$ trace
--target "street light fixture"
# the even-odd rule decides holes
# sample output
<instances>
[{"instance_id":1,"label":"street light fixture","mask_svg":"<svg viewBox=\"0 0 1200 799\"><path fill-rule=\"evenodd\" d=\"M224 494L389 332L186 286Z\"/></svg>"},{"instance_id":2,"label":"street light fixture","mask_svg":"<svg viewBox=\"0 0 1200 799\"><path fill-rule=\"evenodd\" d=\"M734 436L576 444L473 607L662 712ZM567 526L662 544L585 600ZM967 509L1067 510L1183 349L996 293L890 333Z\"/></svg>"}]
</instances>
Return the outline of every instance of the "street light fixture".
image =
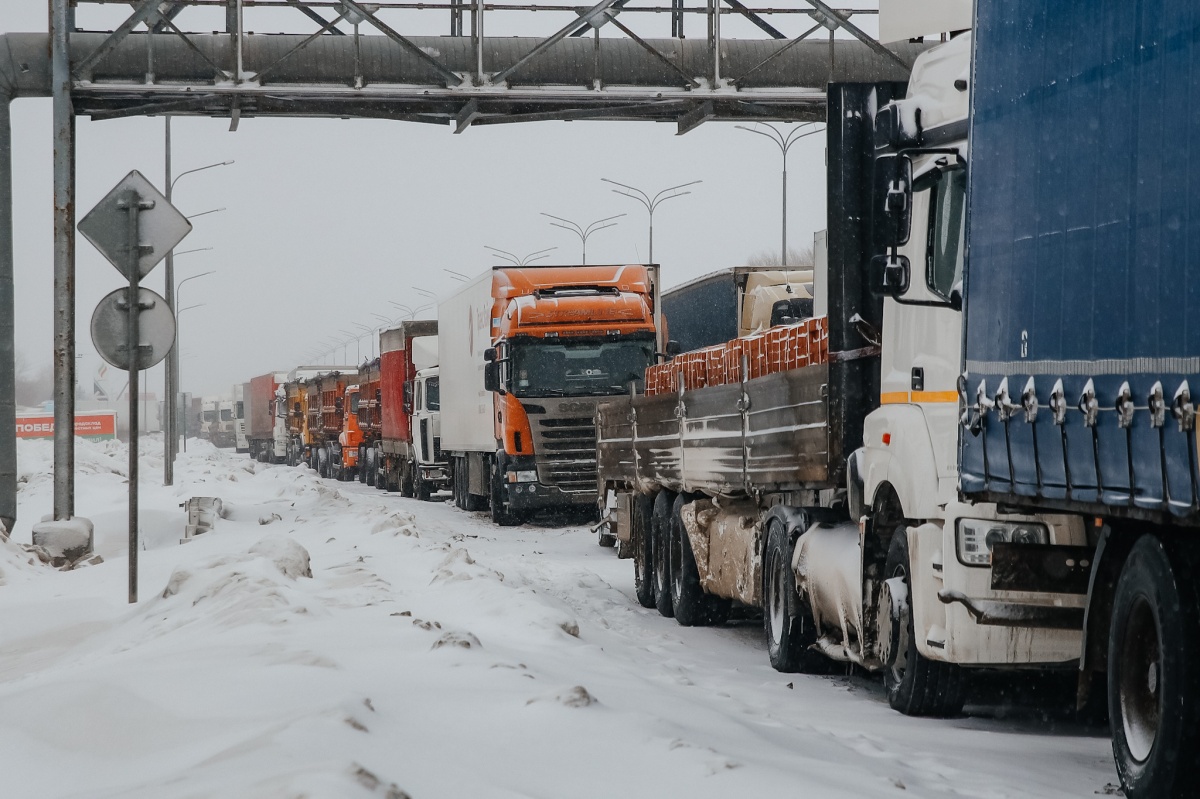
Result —
<instances>
[{"instance_id":1,"label":"street light fixture","mask_svg":"<svg viewBox=\"0 0 1200 799\"><path fill-rule=\"evenodd\" d=\"M213 249L213 247L209 246L207 247L195 248L179 252L174 252L174 257L178 257L187 254L204 251L209 251Z\"/></svg>"},{"instance_id":2,"label":"street light fixture","mask_svg":"<svg viewBox=\"0 0 1200 799\"><path fill-rule=\"evenodd\" d=\"M173 467L179 444L176 432L178 425L179 364L178 347L174 346L167 352L164 395L170 399L164 434L164 485L173 485ZM173 177L172 168L171 115L165 115L164 167L165 199L171 204L175 184L184 176L222 166L234 164L233 159L187 170ZM167 302L172 310L178 306L173 297L175 289L174 254L173 250L166 253L164 283Z\"/></svg>"},{"instance_id":3,"label":"street light fixture","mask_svg":"<svg viewBox=\"0 0 1200 799\"><path fill-rule=\"evenodd\" d=\"M766 123L756 123L754 127L748 127L736 124L736 128L744 130L764 136L772 140L780 149L783 161L782 176L782 239L781 266L788 266L787 241L787 155L790 148L795 141L821 131L820 127L805 131L804 125L792 130L785 135L774 126ZM759 129L760 125L768 129L770 133ZM815 125L819 123L809 123Z\"/></svg>"},{"instance_id":4,"label":"street light fixture","mask_svg":"<svg viewBox=\"0 0 1200 799\"><path fill-rule=\"evenodd\" d=\"M353 340L356 345L356 359L355 363L361 363L361 333L357 333L343 329L339 329L339 332L348 336L346 343L348 347L349 341Z\"/></svg>"},{"instance_id":5,"label":"street light fixture","mask_svg":"<svg viewBox=\"0 0 1200 799\"><path fill-rule=\"evenodd\" d=\"M373 335L376 331L371 327L358 322L352 322L353 325L364 331L363 335L371 336L371 347L369 351L369 356L374 359L375 355L375 338Z\"/></svg>"},{"instance_id":6,"label":"street light fixture","mask_svg":"<svg viewBox=\"0 0 1200 799\"><path fill-rule=\"evenodd\" d=\"M554 220L549 224L575 233L581 240L582 252L581 259L582 265L586 265L586 240L592 233L617 225L613 220L626 216L624 213L597 220L589 224L586 228L582 228L575 222L543 212L540 214Z\"/></svg>"},{"instance_id":7,"label":"street light fixture","mask_svg":"<svg viewBox=\"0 0 1200 799\"><path fill-rule=\"evenodd\" d=\"M203 216L227 210L227 209L223 207L221 208L212 209L194 214L184 217L189 220Z\"/></svg>"},{"instance_id":8,"label":"street light fixture","mask_svg":"<svg viewBox=\"0 0 1200 799\"><path fill-rule=\"evenodd\" d=\"M654 212L658 205L665 201L690 194L690 191L678 191L684 188L701 183L701 180L697 180L664 189L651 198L643 190L606 178L601 178L601 181L620 187L612 190L622 196L629 197L640 202L647 208L649 216L649 246L648 263L655 263L653 255L653 220Z\"/></svg>"},{"instance_id":9,"label":"street light fixture","mask_svg":"<svg viewBox=\"0 0 1200 799\"><path fill-rule=\"evenodd\" d=\"M551 247L530 253L523 257L519 257L512 253L488 245L484 245L485 249L492 251L493 253L514 264L522 267L534 261L548 257L547 254L551 251L557 249L557 247Z\"/></svg>"}]
</instances>

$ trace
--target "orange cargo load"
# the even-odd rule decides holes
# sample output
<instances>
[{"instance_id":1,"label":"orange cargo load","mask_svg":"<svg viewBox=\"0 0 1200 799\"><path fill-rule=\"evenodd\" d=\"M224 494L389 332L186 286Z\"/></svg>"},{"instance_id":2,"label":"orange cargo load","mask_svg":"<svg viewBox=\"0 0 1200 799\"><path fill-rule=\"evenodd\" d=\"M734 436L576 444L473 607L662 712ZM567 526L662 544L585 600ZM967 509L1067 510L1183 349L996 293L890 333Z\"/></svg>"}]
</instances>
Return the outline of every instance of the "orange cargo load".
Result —
<instances>
[{"instance_id":1,"label":"orange cargo load","mask_svg":"<svg viewBox=\"0 0 1200 799\"><path fill-rule=\"evenodd\" d=\"M683 374L683 389L690 391L698 388L741 382L744 356L748 372L746 380L828 362L828 317L815 317L793 325L776 327L769 330L677 356L669 363L650 366L646 369L645 394L650 395L678 392L678 375Z\"/></svg>"}]
</instances>

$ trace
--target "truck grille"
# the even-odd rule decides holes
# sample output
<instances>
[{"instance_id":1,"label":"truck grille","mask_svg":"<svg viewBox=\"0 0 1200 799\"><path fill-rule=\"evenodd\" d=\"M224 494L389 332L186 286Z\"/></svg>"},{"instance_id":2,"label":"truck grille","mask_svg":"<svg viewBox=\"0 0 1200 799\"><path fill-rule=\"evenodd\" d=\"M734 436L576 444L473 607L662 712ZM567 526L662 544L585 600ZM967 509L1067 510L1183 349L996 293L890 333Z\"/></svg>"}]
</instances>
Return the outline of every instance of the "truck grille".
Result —
<instances>
[{"instance_id":1,"label":"truck grille","mask_svg":"<svg viewBox=\"0 0 1200 799\"><path fill-rule=\"evenodd\" d=\"M571 492L594 492L596 488L596 429L593 417L544 418L537 419L532 426L540 482Z\"/></svg>"}]
</instances>

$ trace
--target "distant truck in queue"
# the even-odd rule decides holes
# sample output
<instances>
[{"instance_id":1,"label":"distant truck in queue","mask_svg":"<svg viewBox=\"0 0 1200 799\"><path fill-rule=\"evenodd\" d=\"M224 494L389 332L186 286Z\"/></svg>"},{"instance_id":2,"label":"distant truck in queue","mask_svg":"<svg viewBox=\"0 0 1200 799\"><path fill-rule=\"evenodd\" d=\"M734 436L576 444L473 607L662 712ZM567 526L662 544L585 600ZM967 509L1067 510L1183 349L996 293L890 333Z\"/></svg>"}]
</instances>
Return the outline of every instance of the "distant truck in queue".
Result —
<instances>
[{"instance_id":1,"label":"distant truck in queue","mask_svg":"<svg viewBox=\"0 0 1200 799\"><path fill-rule=\"evenodd\" d=\"M640 383L658 348L658 267L619 265L615 266L498 266L471 281L439 305L438 356L441 393L442 448L450 462L456 506L469 510L490 509L493 521L502 525L520 524L531 512L545 508L589 508L596 501L595 414L598 399L628 392L630 383Z\"/></svg>"},{"instance_id":2,"label":"distant truck in queue","mask_svg":"<svg viewBox=\"0 0 1200 799\"><path fill-rule=\"evenodd\" d=\"M380 333L380 372L381 422L379 438L365 455L375 463L375 485L381 489L397 491L408 497L420 495L425 499L432 492L448 487L446 460L419 450L415 437L412 398L418 371L437 364L437 320L409 320Z\"/></svg>"}]
</instances>

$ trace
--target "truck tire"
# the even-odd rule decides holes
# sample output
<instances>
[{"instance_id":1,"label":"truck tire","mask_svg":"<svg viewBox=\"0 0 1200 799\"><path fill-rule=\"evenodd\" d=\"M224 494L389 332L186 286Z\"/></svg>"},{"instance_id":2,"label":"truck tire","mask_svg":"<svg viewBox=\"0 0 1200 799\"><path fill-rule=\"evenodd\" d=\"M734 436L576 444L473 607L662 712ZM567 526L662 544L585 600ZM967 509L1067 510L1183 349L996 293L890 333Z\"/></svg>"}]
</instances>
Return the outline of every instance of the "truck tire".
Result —
<instances>
[{"instance_id":1,"label":"truck tire","mask_svg":"<svg viewBox=\"0 0 1200 799\"><path fill-rule=\"evenodd\" d=\"M330 478L330 462L328 449L324 447L319 447L316 454L318 475L322 478Z\"/></svg>"},{"instance_id":2,"label":"truck tire","mask_svg":"<svg viewBox=\"0 0 1200 799\"><path fill-rule=\"evenodd\" d=\"M524 522L524 515L519 512L513 511L505 507L504 498L504 486L502 482L502 475L498 467L499 461L494 458L490 464L489 472L490 494L489 503L491 520L495 524L505 527L518 526Z\"/></svg>"},{"instance_id":3,"label":"truck tire","mask_svg":"<svg viewBox=\"0 0 1200 799\"><path fill-rule=\"evenodd\" d=\"M365 484L370 487L374 487L377 479L376 451L374 447L370 447L365 449L362 472Z\"/></svg>"},{"instance_id":4,"label":"truck tire","mask_svg":"<svg viewBox=\"0 0 1200 799\"><path fill-rule=\"evenodd\" d=\"M1130 799L1176 799L1196 795L1194 768L1200 753L1200 730L1189 713L1200 699L1200 685L1195 672L1200 659L1200 600L1192 565L1177 555L1172 544L1145 534L1135 543L1123 567L1114 594L1108 653L1108 697L1114 757L1125 795Z\"/></svg>"},{"instance_id":5,"label":"truck tire","mask_svg":"<svg viewBox=\"0 0 1200 799\"><path fill-rule=\"evenodd\" d=\"M640 605L645 608L655 608L654 575L654 564L651 529L651 516L653 509L653 503L650 497L640 494L634 497L631 510L631 532L630 545L633 550L635 595Z\"/></svg>"},{"instance_id":6,"label":"truck tire","mask_svg":"<svg viewBox=\"0 0 1200 799\"><path fill-rule=\"evenodd\" d=\"M731 602L727 599L705 593L702 587L689 537L681 517L681 508L694 498L679 494L674 500L671 513L669 546L670 578L670 591L675 620L682 626L703 626L723 623L728 617Z\"/></svg>"},{"instance_id":7,"label":"truck tire","mask_svg":"<svg viewBox=\"0 0 1200 799\"><path fill-rule=\"evenodd\" d=\"M400 493L407 498L412 498L414 495L413 478L412 472L413 470L411 461L404 462L404 468L400 478Z\"/></svg>"},{"instance_id":8,"label":"truck tire","mask_svg":"<svg viewBox=\"0 0 1200 799\"><path fill-rule=\"evenodd\" d=\"M674 615L670 585L670 563L668 557L671 520L671 512L675 496L674 492L665 489L660 491L654 499L651 517L651 534L653 554L653 591L655 598L655 605L661 615L669 618Z\"/></svg>"},{"instance_id":9,"label":"truck tire","mask_svg":"<svg viewBox=\"0 0 1200 799\"><path fill-rule=\"evenodd\" d=\"M772 518L768 525L763 570L763 609L764 627L771 666L779 672L795 672L813 674L827 673L830 661L813 647L818 638L817 630L809 607L796 590L792 561L793 544L782 519Z\"/></svg>"},{"instance_id":10,"label":"truck tire","mask_svg":"<svg viewBox=\"0 0 1200 799\"><path fill-rule=\"evenodd\" d=\"M607 548L614 548L617 543L617 538L613 533L605 532L610 529L607 523L597 528L597 542L600 547Z\"/></svg>"},{"instance_id":11,"label":"truck tire","mask_svg":"<svg viewBox=\"0 0 1200 799\"><path fill-rule=\"evenodd\" d=\"M414 491L417 499L424 502L430 500L431 494L431 490L429 482L424 479L418 470L414 477Z\"/></svg>"},{"instance_id":12,"label":"truck tire","mask_svg":"<svg viewBox=\"0 0 1200 799\"><path fill-rule=\"evenodd\" d=\"M450 458L452 478L452 494L455 506L460 509L465 510L465 502L463 497L464 487L466 482L462 475L462 458Z\"/></svg>"},{"instance_id":13,"label":"truck tire","mask_svg":"<svg viewBox=\"0 0 1200 799\"><path fill-rule=\"evenodd\" d=\"M356 479L365 486L367 483L367 475L369 470L366 467L366 448L361 446L358 450L357 466L355 472Z\"/></svg>"},{"instance_id":14,"label":"truck tire","mask_svg":"<svg viewBox=\"0 0 1200 799\"><path fill-rule=\"evenodd\" d=\"M906 526L902 524L892 535L885 564L885 581L898 577L905 587L903 600L895 603L896 613L887 614L891 620L888 630L880 630L881 637L887 636L889 656L884 668L884 681L890 706L905 715L946 717L960 714L965 703L966 681L964 671L958 665L926 659L918 650L909 599L911 569Z\"/></svg>"}]
</instances>

